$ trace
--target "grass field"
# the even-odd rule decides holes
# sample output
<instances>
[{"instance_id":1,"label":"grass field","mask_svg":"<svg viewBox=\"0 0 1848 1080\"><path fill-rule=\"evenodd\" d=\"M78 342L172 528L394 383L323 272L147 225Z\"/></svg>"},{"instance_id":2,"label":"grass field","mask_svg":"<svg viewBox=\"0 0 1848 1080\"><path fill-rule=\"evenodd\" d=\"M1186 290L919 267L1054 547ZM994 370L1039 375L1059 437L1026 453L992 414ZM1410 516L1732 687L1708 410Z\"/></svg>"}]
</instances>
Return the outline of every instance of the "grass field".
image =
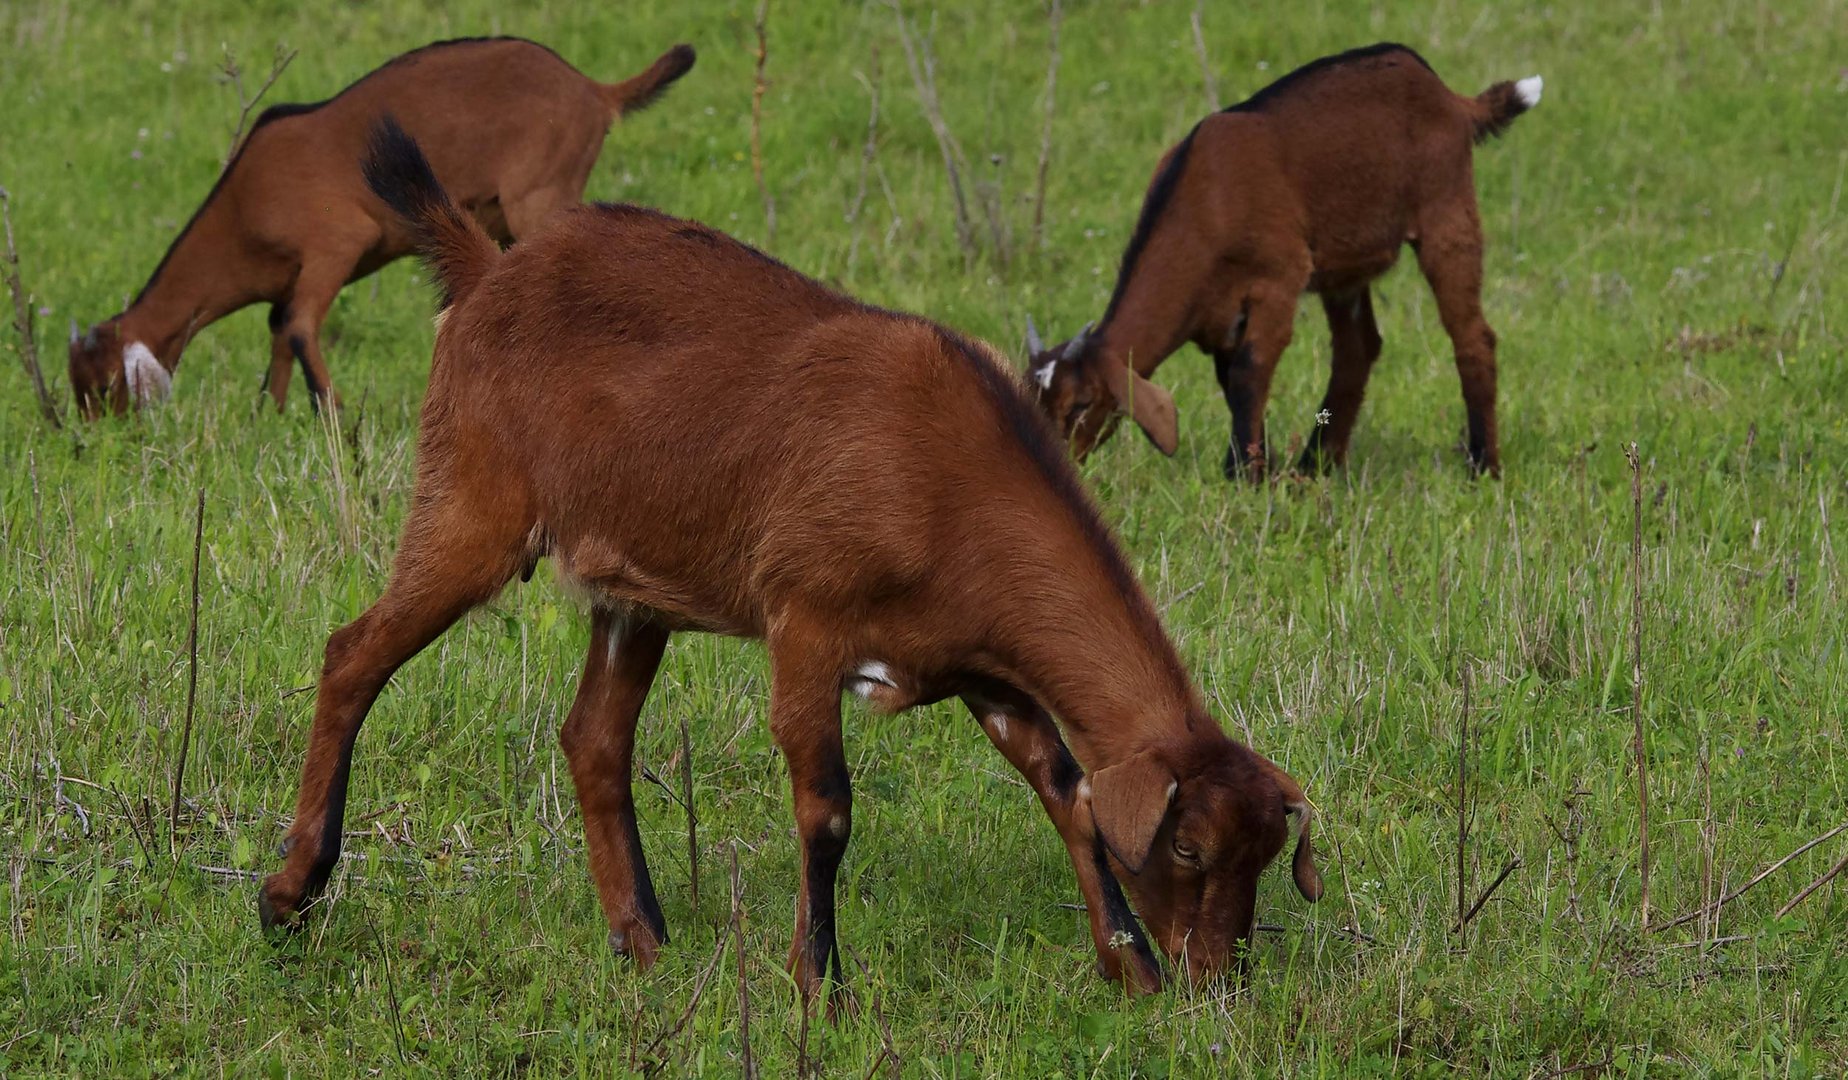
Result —
<instances>
[{"instance_id":1,"label":"grass field","mask_svg":"<svg viewBox=\"0 0 1848 1080\"><path fill-rule=\"evenodd\" d=\"M661 785L638 784L643 832L674 940L647 976L610 956L556 739L582 661L587 621L543 569L405 668L373 712L357 751L346 858L311 932L277 946L258 935L253 893L291 813L323 640L379 593L403 516L432 331L430 292L407 261L342 294L326 340L346 406L334 430L296 399L283 416L253 407L268 348L260 308L212 326L191 346L169 405L135 419L52 431L39 421L7 329L0 347L0 1075L737 1074L742 1038L735 954L695 993L729 913L728 847L741 864L750 1045L765 1077L791 1075L805 1056L826 1076L1591 1075L1841 1075L1848 1070L1848 878L1778 911L1848 852L1848 833L1812 848L1705 922L1639 931L1638 818L1631 747L1631 441L1641 447L1642 643L1655 923L1694 909L1848 818L1843 600L1848 599L1848 319L1840 268L1848 257L1848 6L1839 1L1517 5L1209 4L1202 40L1225 103L1316 56L1385 38L1413 45L1458 91L1543 72L1545 102L1475 160L1490 251L1485 306L1501 338L1504 480L1470 481L1456 446L1463 415L1448 345L1423 282L1401 267L1377 293L1386 347L1344 474L1254 488L1221 481L1227 420L1206 358L1180 353L1159 374L1181 403L1183 446L1172 462L1125 434L1084 473L1223 724L1293 772L1316 802L1328 895L1313 909L1273 870L1248 987L1129 1000L1097 978L1067 859L1033 797L956 706L847 719L858 823L841 879L842 924L860 1015L806 1032L783 966L797 861L784 771L765 728L765 662L756 644L676 638L643 721L642 762L674 786L681 720L689 721L700 846L699 910L691 907L683 813ZM874 302L924 312L1014 352L1027 311L1060 337L1100 313L1154 159L1210 107L1186 3L1071 2L1063 30L1042 248L1031 243L1049 24L1037 3L906 5L933 38L944 116L963 146L980 251L963 254L940 156L885 4L773 4L762 147L778 224L770 238L750 161L751 3L412 4L10 0L0 8L0 164L49 372L68 414L62 328L117 311L213 182L239 108L217 71L229 47L258 83L278 42L299 51L269 100L319 100L397 52L439 37L500 32L535 37L604 79L633 72L675 40L697 44L700 64L660 105L612 134L589 190L712 222ZM1326 378L1326 331L1305 312L1272 403L1273 432L1305 431ZM1473 739L1467 893L1520 862L1461 936L1457 922L1457 765L1467 678ZM195 728L175 835L167 819L186 703L194 506L205 491ZM878 91L875 155L864 170L871 87Z\"/></svg>"}]
</instances>

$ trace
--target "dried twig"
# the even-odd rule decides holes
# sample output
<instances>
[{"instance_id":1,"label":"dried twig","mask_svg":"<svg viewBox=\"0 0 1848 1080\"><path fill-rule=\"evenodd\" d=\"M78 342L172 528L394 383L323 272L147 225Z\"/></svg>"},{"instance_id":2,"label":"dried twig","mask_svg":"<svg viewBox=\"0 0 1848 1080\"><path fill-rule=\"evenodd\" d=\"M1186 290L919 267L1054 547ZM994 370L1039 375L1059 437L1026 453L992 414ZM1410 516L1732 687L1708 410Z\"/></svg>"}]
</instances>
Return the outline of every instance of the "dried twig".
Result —
<instances>
[{"instance_id":1,"label":"dried twig","mask_svg":"<svg viewBox=\"0 0 1848 1080\"><path fill-rule=\"evenodd\" d=\"M1703 939L1717 936L1717 909L1713 908L1714 867L1717 830L1713 814L1709 745L1704 735L1698 753L1697 764L1702 787L1701 858L1701 891L1703 910L1714 911L1714 919L1701 921L1700 934Z\"/></svg>"},{"instance_id":2,"label":"dried twig","mask_svg":"<svg viewBox=\"0 0 1848 1080\"><path fill-rule=\"evenodd\" d=\"M729 844L731 898L732 902L731 929L737 959L742 1077L746 1080L757 1080L757 1071L751 1048L749 1031L750 1021L750 1005L742 927L744 912L736 842Z\"/></svg>"},{"instance_id":3,"label":"dried twig","mask_svg":"<svg viewBox=\"0 0 1848 1080\"><path fill-rule=\"evenodd\" d=\"M1844 855L1833 867L1810 883L1776 913L1778 919L1786 916L1813 893L1848 868L1848 855Z\"/></svg>"},{"instance_id":4,"label":"dried twig","mask_svg":"<svg viewBox=\"0 0 1848 1080\"><path fill-rule=\"evenodd\" d=\"M1459 933L1467 926L1466 901L1466 862L1469 810L1467 798L1467 767L1469 751L1470 696L1471 690L1468 662L1461 665L1462 703L1459 725L1459 742L1457 772L1457 838L1456 867L1457 929Z\"/></svg>"},{"instance_id":5,"label":"dried twig","mask_svg":"<svg viewBox=\"0 0 1848 1080\"><path fill-rule=\"evenodd\" d=\"M195 712L197 677L197 643L199 600L199 584L205 500L205 493L202 487L198 493L196 510L194 555L192 573L191 610L188 639L189 668L186 706L180 744L174 776L173 794L170 809L170 851L177 852L177 827L183 782Z\"/></svg>"},{"instance_id":6,"label":"dried twig","mask_svg":"<svg viewBox=\"0 0 1848 1080\"><path fill-rule=\"evenodd\" d=\"M1353 889L1348 887L1348 879L1349 865L1346 861L1341 839L1338 831L1333 831L1336 858L1341 868L1343 884L1343 891L1348 903L1350 914L1350 924L1347 930L1358 940L1373 940L1361 930L1358 920L1358 910Z\"/></svg>"},{"instance_id":7,"label":"dried twig","mask_svg":"<svg viewBox=\"0 0 1848 1080\"><path fill-rule=\"evenodd\" d=\"M1642 625L1643 613L1642 590L1642 493L1640 457L1637 444L1633 442L1625 449L1632 474L1633 526L1632 544L1633 588L1632 706L1633 734L1632 745L1636 769L1639 822L1639 863L1640 927L1646 933L1649 927L1650 897L1650 859L1648 825L1648 772L1645 745L1644 719L1641 707L1642 691Z\"/></svg>"},{"instance_id":8,"label":"dried twig","mask_svg":"<svg viewBox=\"0 0 1848 1080\"><path fill-rule=\"evenodd\" d=\"M1460 919L1455 931L1460 933L1478 913L1509 876L1522 865L1522 860L1517 856L1509 861L1498 875Z\"/></svg>"},{"instance_id":9,"label":"dried twig","mask_svg":"<svg viewBox=\"0 0 1848 1080\"><path fill-rule=\"evenodd\" d=\"M1221 107L1217 84L1211 68L1204 37L1202 21L1204 0L1200 0L1196 5L1191 17L1192 32L1197 55L1202 72L1206 95L1210 111L1217 112Z\"/></svg>"},{"instance_id":10,"label":"dried twig","mask_svg":"<svg viewBox=\"0 0 1848 1080\"><path fill-rule=\"evenodd\" d=\"M1651 928L1657 931L1670 929L1698 919L1711 911L1716 921L1719 909L1741 896L1795 859L1817 846L1848 830L1847 821L1802 845L1756 875L1741 886L1721 898L1709 907L1703 907Z\"/></svg>"},{"instance_id":11,"label":"dried twig","mask_svg":"<svg viewBox=\"0 0 1848 1080\"><path fill-rule=\"evenodd\" d=\"M799 988L800 1006L801 1010L798 1036L796 1076L802 1078L819 1074L819 1063L811 1064L808 1054L808 1048L812 1011L812 1001L810 995L801 992Z\"/></svg>"},{"instance_id":12,"label":"dried twig","mask_svg":"<svg viewBox=\"0 0 1848 1080\"><path fill-rule=\"evenodd\" d=\"M0 217L4 222L6 277L13 301L15 331L18 337L21 361L33 385L41 414L55 430L62 427L58 410L47 389L39 362L35 333L35 320L31 302L23 285L19 257L16 249L10 213L10 192L0 185Z\"/></svg>"},{"instance_id":13,"label":"dried twig","mask_svg":"<svg viewBox=\"0 0 1848 1080\"><path fill-rule=\"evenodd\" d=\"M878 1070L881 1063L887 1063L891 1077L902 1077L902 1059L897 1050L890 1026L882 1008L880 994L874 989L870 995L871 1010L882 1037L882 1048L880 1054L876 1055L865 1074L866 1080L870 1080ZM856 954L847 953L860 973L861 981L870 988L872 984L871 974Z\"/></svg>"},{"instance_id":14,"label":"dried twig","mask_svg":"<svg viewBox=\"0 0 1848 1080\"><path fill-rule=\"evenodd\" d=\"M686 816L689 865L690 900L696 922L699 910L699 874L697 832L697 817L693 795L693 768L689 724L686 713L682 709L679 720L681 743L681 762L683 797L683 805Z\"/></svg>"},{"instance_id":15,"label":"dried twig","mask_svg":"<svg viewBox=\"0 0 1848 1080\"><path fill-rule=\"evenodd\" d=\"M776 223L775 203L766 182L761 136L763 99L767 91L766 71L767 57L767 23L769 11L769 0L759 0L754 25L757 40L752 98L751 143L753 174L763 202L766 226L766 248L774 246Z\"/></svg>"},{"instance_id":16,"label":"dried twig","mask_svg":"<svg viewBox=\"0 0 1848 1080\"><path fill-rule=\"evenodd\" d=\"M935 62L928 40L917 40L898 0L889 0L896 18L900 40L927 120L937 140L952 191L955 228L959 244L964 252L966 265L973 266L978 254L976 234L969 212L963 186L961 166L966 168L966 158L943 117L935 83Z\"/></svg>"},{"instance_id":17,"label":"dried twig","mask_svg":"<svg viewBox=\"0 0 1848 1080\"><path fill-rule=\"evenodd\" d=\"M297 54L293 49L285 51L278 43L269 75L253 95L246 96L242 69L230 47L225 47L221 78L233 87L239 98L240 110L225 157L225 166L228 167L244 135L250 113L273 86Z\"/></svg>"},{"instance_id":18,"label":"dried twig","mask_svg":"<svg viewBox=\"0 0 1848 1080\"><path fill-rule=\"evenodd\" d=\"M377 928L377 921L369 915L365 921L375 940L385 969L385 981L393 1024L393 1030L397 1051L401 1064L408 1064L406 1055L401 1012L395 989L395 985L388 951Z\"/></svg>"},{"instance_id":19,"label":"dried twig","mask_svg":"<svg viewBox=\"0 0 1848 1080\"><path fill-rule=\"evenodd\" d=\"M879 77L879 54L876 46L872 52L869 73L855 75L866 88L870 99L869 116L855 195L845 215L845 221L852 231L846 276L851 280L854 275L861 238L861 231L857 226L867 195L869 178L876 158L878 125L880 105L878 85Z\"/></svg>"},{"instance_id":20,"label":"dried twig","mask_svg":"<svg viewBox=\"0 0 1848 1080\"><path fill-rule=\"evenodd\" d=\"M717 939L713 954L697 979L686 1005L673 1023L665 1029L642 1051L641 1059L645 1061L652 1060L657 1050L666 1042L675 1037L685 1028L695 1011L711 978L715 972L727 945L725 934L720 934Z\"/></svg>"},{"instance_id":21,"label":"dried twig","mask_svg":"<svg viewBox=\"0 0 1848 1080\"><path fill-rule=\"evenodd\" d=\"M1061 61L1060 38L1063 17L1062 0L1051 0L1049 12L1049 56L1044 95L1043 125L1035 185L1034 207L1032 221L1032 244L1035 251L1043 250L1043 222L1047 184L1052 148L1053 124L1055 111L1057 78Z\"/></svg>"}]
</instances>

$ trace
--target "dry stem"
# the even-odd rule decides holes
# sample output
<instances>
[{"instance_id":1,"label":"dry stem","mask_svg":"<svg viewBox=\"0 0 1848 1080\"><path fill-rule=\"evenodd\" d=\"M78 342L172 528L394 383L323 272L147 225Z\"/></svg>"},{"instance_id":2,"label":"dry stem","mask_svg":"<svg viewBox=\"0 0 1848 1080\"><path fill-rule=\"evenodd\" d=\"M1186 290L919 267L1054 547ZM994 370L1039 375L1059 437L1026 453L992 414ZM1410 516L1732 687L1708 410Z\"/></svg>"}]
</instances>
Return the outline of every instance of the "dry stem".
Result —
<instances>
[{"instance_id":1,"label":"dry stem","mask_svg":"<svg viewBox=\"0 0 1848 1080\"><path fill-rule=\"evenodd\" d=\"M221 74L225 81L232 85L239 98L240 110L225 157L226 169L234 157L245 132L250 113L273 86L297 54L293 48L285 52L279 43L276 49L269 75L253 96L246 96L243 81L243 72L233 52L226 46Z\"/></svg>"},{"instance_id":2,"label":"dry stem","mask_svg":"<svg viewBox=\"0 0 1848 1080\"><path fill-rule=\"evenodd\" d=\"M1035 251L1043 250L1043 222L1048 174L1052 150L1053 124L1055 111L1057 78L1061 61L1060 38L1063 17L1062 0L1051 0L1049 12L1049 56L1044 95L1044 107L1040 151L1036 175L1034 205L1032 221L1032 244Z\"/></svg>"},{"instance_id":3,"label":"dry stem","mask_svg":"<svg viewBox=\"0 0 1848 1080\"><path fill-rule=\"evenodd\" d=\"M1633 590L1632 706L1633 734L1632 745L1636 769L1639 822L1639 855L1640 927L1646 933L1649 928L1650 900L1650 857L1648 823L1648 770L1646 754L1644 720L1641 707L1643 674L1642 665L1643 608L1642 593L1642 496L1640 454L1633 441L1626 450L1632 474L1633 530L1632 538Z\"/></svg>"},{"instance_id":4,"label":"dry stem","mask_svg":"<svg viewBox=\"0 0 1848 1080\"><path fill-rule=\"evenodd\" d=\"M201 487L197 499L192 575L191 606L188 640L189 666L186 706L180 744L174 776L173 794L170 809L170 851L177 853L177 823L182 794L182 788L195 712L197 677L197 653L200 577L205 491Z\"/></svg>"},{"instance_id":5,"label":"dry stem","mask_svg":"<svg viewBox=\"0 0 1848 1080\"><path fill-rule=\"evenodd\" d=\"M767 91L766 69L767 59L767 23L769 11L769 0L759 0L754 25L757 43L756 48L752 102L751 145L753 174L763 202L766 226L766 248L774 245L776 226L775 201L769 190L765 176L761 129L762 125L763 99Z\"/></svg>"},{"instance_id":6,"label":"dry stem","mask_svg":"<svg viewBox=\"0 0 1848 1080\"><path fill-rule=\"evenodd\" d=\"M14 307L14 328L19 339L21 361L33 385L41 414L55 430L62 427L58 410L47 389L39 362L35 333L34 313L23 283L10 214L10 194L5 187L0 187L0 220L4 221L6 276Z\"/></svg>"}]
</instances>

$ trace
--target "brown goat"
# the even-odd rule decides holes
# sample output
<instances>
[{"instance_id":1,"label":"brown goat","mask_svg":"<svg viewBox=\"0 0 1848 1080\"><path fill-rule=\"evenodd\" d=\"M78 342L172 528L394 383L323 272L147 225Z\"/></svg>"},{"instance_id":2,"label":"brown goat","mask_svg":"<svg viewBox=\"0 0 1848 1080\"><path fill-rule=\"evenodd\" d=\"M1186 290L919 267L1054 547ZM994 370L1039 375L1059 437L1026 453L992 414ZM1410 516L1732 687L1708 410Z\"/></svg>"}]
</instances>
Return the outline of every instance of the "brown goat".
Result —
<instances>
[{"instance_id":1,"label":"brown goat","mask_svg":"<svg viewBox=\"0 0 1848 1080\"><path fill-rule=\"evenodd\" d=\"M321 323L341 287L410 252L411 234L367 189L358 167L371 127L389 111L422 141L445 185L496 240L510 244L559 208L578 203L607 133L615 119L651 104L695 63L694 49L679 44L630 80L608 85L589 79L545 46L512 37L439 42L399 56L320 104L278 105L264 111L198 210L126 310L81 334L73 322L69 350L70 377L80 411L89 419L164 396L187 342L198 330L253 303L268 302L273 351L264 384L280 410L286 398L292 359L299 364L316 405L334 390L318 338Z\"/></svg>"},{"instance_id":2,"label":"brown goat","mask_svg":"<svg viewBox=\"0 0 1848 1080\"><path fill-rule=\"evenodd\" d=\"M1297 468L1308 472L1343 463L1364 390L1381 345L1368 288L1410 244L1435 295L1441 322L1453 344L1468 417L1468 457L1474 469L1498 474L1495 336L1480 311L1483 244L1472 172L1472 145L1500 133L1541 97L1541 78L1497 83L1475 99L1453 94L1415 51L1386 43L1315 61L1197 125L1158 165L1102 321L1048 350L1028 323L1029 376L1040 403L1080 459L1109 435L1126 411L1162 452L1172 455L1179 440L1173 400L1147 377L1187 341L1211 355L1233 420L1225 474L1262 478L1267 468L1264 414L1275 365L1292 338L1298 296L1319 293L1331 331L1333 359L1329 388Z\"/></svg>"},{"instance_id":3,"label":"brown goat","mask_svg":"<svg viewBox=\"0 0 1848 1080\"><path fill-rule=\"evenodd\" d=\"M834 881L850 835L852 798L841 727L841 693L851 689L886 711L959 696L998 749L1033 787L1067 847L1084 898L1101 971L1141 991L1159 987L1163 972L1117 884L1120 877L1162 947L1201 979L1228 968L1251 929L1258 878L1296 828L1295 881L1309 899L1320 895L1303 792L1277 765L1224 735L1207 712L1148 600L1079 486L1071 465L996 353L924 319L866 307L707 227L628 205L574 208L504 254L446 199L407 136L383 127L366 170L373 185L417 227L445 298L419 436L415 497L387 589L375 606L329 638L287 861L260 892L264 926L294 925L337 861L351 756L361 721L392 672L545 555L592 599L592 639L576 700L560 734L584 819L589 861L615 949L649 966L667 934L640 845L630 784L636 723L671 632L700 631L763 639L771 661L770 730L789 765L802 862L790 968L805 996L840 978L834 915Z\"/></svg>"}]
</instances>

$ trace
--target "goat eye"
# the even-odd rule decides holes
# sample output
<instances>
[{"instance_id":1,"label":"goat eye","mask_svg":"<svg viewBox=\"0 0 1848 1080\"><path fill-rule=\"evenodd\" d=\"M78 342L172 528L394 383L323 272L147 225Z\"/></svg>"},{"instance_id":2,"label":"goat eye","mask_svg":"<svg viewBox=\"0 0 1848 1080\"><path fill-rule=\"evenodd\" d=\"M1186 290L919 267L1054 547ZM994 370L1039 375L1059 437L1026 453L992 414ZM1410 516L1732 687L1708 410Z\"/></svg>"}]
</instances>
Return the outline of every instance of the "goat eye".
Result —
<instances>
[{"instance_id":1,"label":"goat eye","mask_svg":"<svg viewBox=\"0 0 1848 1080\"><path fill-rule=\"evenodd\" d=\"M1173 852L1178 859L1187 862L1198 862L1199 851L1181 839L1177 838L1173 842Z\"/></svg>"}]
</instances>

